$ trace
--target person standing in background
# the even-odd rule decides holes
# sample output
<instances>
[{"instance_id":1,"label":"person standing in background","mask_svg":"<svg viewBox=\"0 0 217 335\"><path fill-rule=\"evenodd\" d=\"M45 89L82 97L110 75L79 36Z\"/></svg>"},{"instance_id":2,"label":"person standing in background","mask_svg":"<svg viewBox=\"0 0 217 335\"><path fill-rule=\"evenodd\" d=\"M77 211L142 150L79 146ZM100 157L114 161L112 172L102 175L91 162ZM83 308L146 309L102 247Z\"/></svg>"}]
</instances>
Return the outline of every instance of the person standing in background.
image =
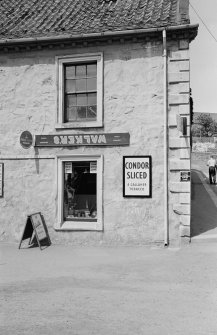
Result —
<instances>
[{"instance_id":1,"label":"person standing in background","mask_svg":"<svg viewBox=\"0 0 217 335\"><path fill-rule=\"evenodd\" d=\"M210 158L207 163L207 166L209 166L209 180L210 184L216 183L216 161L212 155L211 154Z\"/></svg>"}]
</instances>

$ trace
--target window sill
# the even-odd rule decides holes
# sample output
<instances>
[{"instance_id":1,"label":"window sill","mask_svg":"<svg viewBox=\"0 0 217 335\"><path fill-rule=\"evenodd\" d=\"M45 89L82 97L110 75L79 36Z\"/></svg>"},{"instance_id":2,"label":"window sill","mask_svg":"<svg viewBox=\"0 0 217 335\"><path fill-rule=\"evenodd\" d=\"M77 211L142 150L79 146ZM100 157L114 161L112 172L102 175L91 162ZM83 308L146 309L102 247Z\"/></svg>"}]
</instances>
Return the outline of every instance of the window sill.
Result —
<instances>
[{"instance_id":1,"label":"window sill","mask_svg":"<svg viewBox=\"0 0 217 335\"><path fill-rule=\"evenodd\" d=\"M88 122L81 122L65 123L59 123L55 124L55 129L67 129L84 128L88 128L103 127L103 123L98 121L92 121Z\"/></svg>"},{"instance_id":2,"label":"window sill","mask_svg":"<svg viewBox=\"0 0 217 335\"><path fill-rule=\"evenodd\" d=\"M64 221L63 223L59 223L55 225L54 229L57 231L70 231L75 230L84 231L103 231L102 226L99 222L81 221L83 222L75 221Z\"/></svg>"}]
</instances>

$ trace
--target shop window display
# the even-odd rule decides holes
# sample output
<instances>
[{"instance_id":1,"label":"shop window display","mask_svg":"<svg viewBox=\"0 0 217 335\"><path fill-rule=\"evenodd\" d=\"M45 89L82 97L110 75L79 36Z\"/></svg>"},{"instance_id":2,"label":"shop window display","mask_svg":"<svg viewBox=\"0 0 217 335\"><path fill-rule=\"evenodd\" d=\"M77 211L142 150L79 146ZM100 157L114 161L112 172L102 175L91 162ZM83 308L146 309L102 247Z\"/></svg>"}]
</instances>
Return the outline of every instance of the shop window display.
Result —
<instances>
[{"instance_id":1,"label":"shop window display","mask_svg":"<svg viewBox=\"0 0 217 335\"><path fill-rule=\"evenodd\" d=\"M64 162L64 220L69 221L77 220L92 221L97 221L97 177L96 173L97 169L97 161L73 161L71 162Z\"/></svg>"}]
</instances>

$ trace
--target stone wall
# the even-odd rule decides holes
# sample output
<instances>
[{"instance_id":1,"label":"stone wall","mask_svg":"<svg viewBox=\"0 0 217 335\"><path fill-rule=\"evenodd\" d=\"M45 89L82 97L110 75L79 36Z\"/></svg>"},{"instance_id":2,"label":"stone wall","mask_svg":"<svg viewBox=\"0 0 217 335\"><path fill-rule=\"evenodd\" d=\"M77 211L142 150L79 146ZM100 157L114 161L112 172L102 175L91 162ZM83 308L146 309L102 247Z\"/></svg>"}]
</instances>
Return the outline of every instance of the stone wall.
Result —
<instances>
[{"instance_id":1,"label":"stone wall","mask_svg":"<svg viewBox=\"0 0 217 335\"><path fill-rule=\"evenodd\" d=\"M162 42L153 42L78 48L59 51L42 51L0 55L0 86L1 92L0 115L0 162L4 162L4 197L0 199L0 232L1 240L18 241L21 236L27 215L37 211L42 211L53 243L72 243L76 245L104 245L163 243L164 233L163 211L164 213L163 170L163 135L164 131L163 118L163 69ZM23 130L28 130L33 134L56 134L55 128L57 108L57 92L55 56L87 53L104 52L104 127L99 129L63 130L62 133L130 132L130 146L123 147L39 148L23 149L18 141ZM82 154L93 155L102 154L104 158L103 193L104 232L56 232L53 227L57 219L56 174L56 163L55 158L58 153L69 154ZM187 42L183 41L182 46L177 42L170 42L169 65L169 170L170 193L169 197L170 239L179 244L179 226L181 221L181 235L185 236L190 223L190 184L179 183L179 170L190 169L190 151L189 139L180 135L176 127L176 114L187 115L189 120L188 100L189 94L189 58ZM153 164L152 177L152 199L122 198L122 160L124 155L151 155ZM36 154L40 159L34 159Z\"/></svg>"}]
</instances>

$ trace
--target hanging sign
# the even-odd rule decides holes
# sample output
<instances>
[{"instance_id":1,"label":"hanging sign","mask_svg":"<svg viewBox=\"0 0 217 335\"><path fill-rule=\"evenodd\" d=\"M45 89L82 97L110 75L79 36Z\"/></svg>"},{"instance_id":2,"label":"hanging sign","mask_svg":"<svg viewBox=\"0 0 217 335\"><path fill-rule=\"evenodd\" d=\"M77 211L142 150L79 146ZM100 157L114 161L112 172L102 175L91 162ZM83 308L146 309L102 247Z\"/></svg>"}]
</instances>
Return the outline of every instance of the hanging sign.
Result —
<instances>
[{"instance_id":1,"label":"hanging sign","mask_svg":"<svg viewBox=\"0 0 217 335\"><path fill-rule=\"evenodd\" d=\"M180 181L183 182L190 181L190 175L191 175L190 171L180 171Z\"/></svg>"},{"instance_id":2,"label":"hanging sign","mask_svg":"<svg viewBox=\"0 0 217 335\"><path fill-rule=\"evenodd\" d=\"M3 197L3 183L4 177L3 176L4 170L3 166L4 168L4 164L2 163L0 163L0 197Z\"/></svg>"},{"instance_id":3,"label":"hanging sign","mask_svg":"<svg viewBox=\"0 0 217 335\"><path fill-rule=\"evenodd\" d=\"M72 162L65 162L65 173L72 173Z\"/></svg>"},{"instance_id":4,"label":"hanging sign","mask_svg":"<svg viewBox=\"0 0 217 335\"><path fill-rule=\"evenodd\" d=\"M90 164L90 173L97 173L97 162L95 161L91 161Z\"/></svg>"},{"instance_id":5,"label":"hanging sign","mask_svg":"<svg viewBox=\"0 0 217 335\"><path fill-rule=\"evenodd\" d=\"M67 134L61 135L58 134L54 135L35 135L35 147L62 147L69 146L67 147L74 146L116 146L129 145L129 141L130 137L129 133L106 133L102 134L77 134L71 135Z\"/></svg>"},{"instance_id":6,"label":"hanging sign","mask_svg":"<svg viewBox=\"0 0 217 335\"><path fill-rule=\"evenodd\" d=\"M152 179L151 181L152 175L151 156L124 156L123 159L123 197L145 197L149 198L152 197Z\"/></svg>"},{"instance_id":7,"label":"hanging sign","mask_svg":"<svg viewBox=\"0 0 217 335\"><path fill-rule=\"evenodd\" d=\"M25 131L21 133L20 138L20 143L23 148L27 149L31 147L33 143L33 138L32 134L28 131Z\"/></svg>"},{"instance_id":8,"label":"hanging sign","mask_svg":"<svg viewBox=\"0 0 217 335\"><path fill-rule=\"evenodd\" d=\"M34 236L36 237L36 240L41 250L42 248L42 244L45 245L50 245L51 243L48 233L46 225L42 216L41 213L35 213L33 214L28 216L26 222L22 236L20 241L19 248L20 249L23 240L29 239L29 247L32 244Z\"/></svg>"}]
</instances>

